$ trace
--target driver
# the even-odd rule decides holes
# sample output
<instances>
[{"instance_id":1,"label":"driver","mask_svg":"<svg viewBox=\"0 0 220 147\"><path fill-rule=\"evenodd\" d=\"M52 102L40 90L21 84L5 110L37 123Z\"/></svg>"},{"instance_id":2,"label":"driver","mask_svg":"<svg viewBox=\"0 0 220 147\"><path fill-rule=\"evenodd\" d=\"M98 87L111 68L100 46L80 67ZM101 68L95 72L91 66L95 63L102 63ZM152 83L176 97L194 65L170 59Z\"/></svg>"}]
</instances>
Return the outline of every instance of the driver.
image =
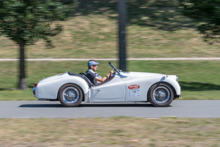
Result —
<instances>
[{"instance_id":1,"label":"driver","mask_svg":"<svg viewBox=\"0 0 220 147\"><path fill-rule=\"evenodd\" d=\"M97 61L93 60L89 60L88 63L88 70L86 72L87 75L86 75L91 82L95 85L96 85L100 84L104 82L108 79L109 79L110 75L114 73L114 71L112 70L103 78L96 72L95 71L97 70L97 66L99 63Z\"/></svg>"}]
</instances>

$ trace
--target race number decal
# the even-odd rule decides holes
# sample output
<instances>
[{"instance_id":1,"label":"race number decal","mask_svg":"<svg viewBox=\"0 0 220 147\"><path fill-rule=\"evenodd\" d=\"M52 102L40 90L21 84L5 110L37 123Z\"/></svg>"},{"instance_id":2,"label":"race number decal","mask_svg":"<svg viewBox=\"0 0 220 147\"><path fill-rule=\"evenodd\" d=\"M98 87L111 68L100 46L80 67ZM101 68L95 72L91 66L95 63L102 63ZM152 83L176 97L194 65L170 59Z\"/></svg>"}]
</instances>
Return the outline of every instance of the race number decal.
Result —
<instances>
[{"instance_id":1,"label":"race number decal","mask_svg":"<svg viewBox=\"0 0 220 147\"><path fill-rule=\"evenodd\" d=\"M132 97L141 96L141 92L140 87L139 85L134 84L129 86L128 87L128 96Z\"/></svg>"}]
</instances>

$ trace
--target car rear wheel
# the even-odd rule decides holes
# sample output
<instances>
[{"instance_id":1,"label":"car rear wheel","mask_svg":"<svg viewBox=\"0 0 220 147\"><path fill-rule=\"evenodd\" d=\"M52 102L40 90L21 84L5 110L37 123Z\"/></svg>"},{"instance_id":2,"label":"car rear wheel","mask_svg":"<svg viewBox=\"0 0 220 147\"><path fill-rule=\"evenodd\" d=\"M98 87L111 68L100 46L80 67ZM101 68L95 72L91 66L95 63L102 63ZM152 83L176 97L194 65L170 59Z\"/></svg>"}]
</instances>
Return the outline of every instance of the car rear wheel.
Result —
<instances>
[{"instance_id":1,"label":"car rear wheel","mask_svg":"<svg viewBox=\"0 0 220 147\"><path fill-rule=\"evenodd\" d=\"M158 84L154 84L150 89L148 93L148 96L149 102L155 106L160 107L164 107L169 106L169 104L173 101L174 93L173 95L173 90L171 86L165 83L156 83Z\"/></svg>"},{"instance_id":2,"label":"car rear wheel","mask_svg":"<svg viewBox=\"0 0 220 147\"><path fill-rule=\"evenodd\" d=\"M59 91L58 98L62 105L66 107L75 107L79 105L80 104L81 104L83 96L83 93L80 87L76 85L72 84L66 84L61 87Z\"/></svg>"}]
</instances>

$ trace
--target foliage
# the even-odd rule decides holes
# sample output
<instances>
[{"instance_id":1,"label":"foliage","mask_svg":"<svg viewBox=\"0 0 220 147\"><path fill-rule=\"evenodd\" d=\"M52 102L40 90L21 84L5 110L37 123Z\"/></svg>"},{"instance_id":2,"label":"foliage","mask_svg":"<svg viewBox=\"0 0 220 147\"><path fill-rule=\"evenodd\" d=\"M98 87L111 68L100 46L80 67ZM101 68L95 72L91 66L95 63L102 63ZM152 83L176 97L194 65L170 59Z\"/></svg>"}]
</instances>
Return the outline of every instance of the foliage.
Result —
<instances>
[{"instance_id":1,"label":"foliage","mask_svg":"<svg viewBox=\"0 0 220 147\"><path fill-rule=\"evenodd\" d=\"M198 29L203 35L204 33L205 40L211 41L218 41L220 33L220 21L219 17L220 13L220 0L180 0L180 9L181 11L184 15L189 17L196 21L200 22L198 25Z\"/></svg>"},{"instance_id":2,"label":"foliage","mask_svg":"<svg viewBox=\"0 0 220 147\"><path fill-rule=\"evenodd\" d=\"M47 37L56 35L61 32L62 28L61 25L57 24L53 27L51 27L52 22L59 20L64 20L66 19L70 9L67 9L67 6L58 1L46 0L10 0L4 1L6 0L0 0L0 32L8 37L17 43L23 42L26 44L32 44L38 40L43 38L47 42L50 47L51 45L51 40Z\"/></svg>"},{"instance_id":3,"label":"foliage","mask_svg":"<svg viewBox=\"0 0 220 147\"><path fill-rule=\"evenodd\" d=\"M32 44L40 39L46 40L48 46L52 47L51 39L48 37L56 35L62 31L62 27L58 24L52 25L52 22L61 21L66 19L71 9L68 5L64 5L60 2L55 0L10 0L4 1L6 0L0 0L0 34L3 34L18 44L20 48L19 71L20 71L19 75L19 79L18 86L21 90L27 88L26 74L25 69L25 45Z\"/></svg>"}]
</instances>

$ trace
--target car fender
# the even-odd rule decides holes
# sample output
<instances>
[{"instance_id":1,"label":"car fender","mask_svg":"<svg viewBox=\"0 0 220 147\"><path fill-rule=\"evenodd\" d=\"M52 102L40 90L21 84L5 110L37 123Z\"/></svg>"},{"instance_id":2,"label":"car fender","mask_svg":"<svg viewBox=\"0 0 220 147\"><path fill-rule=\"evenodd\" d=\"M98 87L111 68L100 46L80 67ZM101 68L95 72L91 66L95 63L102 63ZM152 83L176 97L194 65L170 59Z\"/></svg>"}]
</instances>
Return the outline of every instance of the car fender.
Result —
<instances>
[{"instance_id":1,"label":"car fender","mask_svg":"<svg viewBox=\"0 0 220 147\"><path fill-rule=\"evenodd\" d=\"M36 96L37 98L46 99L57 99L57 97L59 90L63 85L68 84L75 84L79 86L83 90L84 96L85 94L88 98L89 88L89 87L85 80L80 77L74 76L67 76L54 80L48 81L46 82L40 81L36 87Z\"/></svg>"},{"instance_id":2,"label":"car fender","mask_svg":"<svg viewBox=\"0 0 220 147\"><path fill-rule=\"evenodd\" d=\"M164 75L166 76L164 76L158 81L152 84L152 86L157 83L167 83L172 86L173 89L176 95L179 95L177 96L181 95L181 88L179 84L174 77L175 76Z\"/></svg>"},{"instance_id":3,"label":"car fender","mask_svg":"<svg viewBox=\"0 0 220 147\"><path fill-rule=\"evenodd\" d=\"M180 87L177 81L176 80L176 76L175 76L158 75L154 76L144 77L136 79L135 78L125 79L122 78L122 79L125 83L126 93L126 101L147 101L148 97L148 94L149 90L154 84L159 83L167 83L172 86L175 91L173 92L177 95L180 95ZM136 95L132 96L128 93L130 93L129 87L135 85L137 85L138 86L140 90L140 93L137 97Z\"/></svg>"}]
</instances>

